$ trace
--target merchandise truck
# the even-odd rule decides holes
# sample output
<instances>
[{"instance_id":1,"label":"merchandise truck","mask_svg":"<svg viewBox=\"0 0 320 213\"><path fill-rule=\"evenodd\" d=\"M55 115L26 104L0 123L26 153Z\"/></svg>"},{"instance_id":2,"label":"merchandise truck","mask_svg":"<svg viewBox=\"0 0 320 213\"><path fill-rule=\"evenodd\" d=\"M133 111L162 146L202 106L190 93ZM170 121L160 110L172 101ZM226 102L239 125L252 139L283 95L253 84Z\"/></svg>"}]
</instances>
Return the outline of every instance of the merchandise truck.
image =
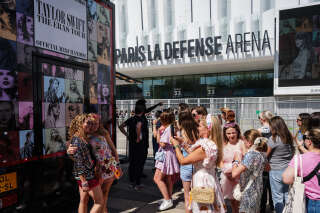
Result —
<instances>
[{"instance_id":1,"label":"merchandise truck","mask_svg":"<svg viewBox=\"0 0 320 213\"><path fill-rule=\"evenodd\" d=\"M102 124L109 132L115 143L115 72L113 52L115 43L114 6L112 2L101 0L9 0L0 2L0 132L0 212L76 212L79 200L79 195L77 183L72 175L73 163L66 153L67 145L71 137L68 132L70 123L75 116L82 113L99 113Z\"/></svg>"}]
</instances>

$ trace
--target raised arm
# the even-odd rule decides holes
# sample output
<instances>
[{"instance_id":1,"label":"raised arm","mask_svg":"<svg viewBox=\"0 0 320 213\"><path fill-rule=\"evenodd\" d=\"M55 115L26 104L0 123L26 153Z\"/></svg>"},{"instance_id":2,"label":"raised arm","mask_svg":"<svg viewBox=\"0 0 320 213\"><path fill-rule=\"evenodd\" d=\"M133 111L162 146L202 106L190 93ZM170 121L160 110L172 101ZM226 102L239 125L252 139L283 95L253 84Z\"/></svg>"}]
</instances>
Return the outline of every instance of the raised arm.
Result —
<instances>
[{"instance_id":1,"label":"raised arm","mask_svg":"<svg viewBox=\"0 0 320 213\"><path fill-rule=\"evenodd\" d=\"M129 135L125 129L125 128L127 125L128 120L124 121L119 127L120 131L127 137L129 137Z\"/></svg>"}]
</instances>

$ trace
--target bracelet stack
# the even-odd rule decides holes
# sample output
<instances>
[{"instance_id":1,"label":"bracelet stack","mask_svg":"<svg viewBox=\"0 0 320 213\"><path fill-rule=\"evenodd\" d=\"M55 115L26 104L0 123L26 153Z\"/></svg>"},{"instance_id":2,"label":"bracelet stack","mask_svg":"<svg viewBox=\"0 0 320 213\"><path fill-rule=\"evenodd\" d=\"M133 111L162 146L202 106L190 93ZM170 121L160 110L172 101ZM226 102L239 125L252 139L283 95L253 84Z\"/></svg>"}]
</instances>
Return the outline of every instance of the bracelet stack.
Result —
<instances>
[{"instance_id":1,"label":"bracelet stack","mask_svg":"<svg viewBox=\"0 0 320 213\"><path fill-rule=\"evenodd\" d=\"M82 187L89 187L89 185L87 181L83 182L81 184Z\"/></svg>"}]
</instances>

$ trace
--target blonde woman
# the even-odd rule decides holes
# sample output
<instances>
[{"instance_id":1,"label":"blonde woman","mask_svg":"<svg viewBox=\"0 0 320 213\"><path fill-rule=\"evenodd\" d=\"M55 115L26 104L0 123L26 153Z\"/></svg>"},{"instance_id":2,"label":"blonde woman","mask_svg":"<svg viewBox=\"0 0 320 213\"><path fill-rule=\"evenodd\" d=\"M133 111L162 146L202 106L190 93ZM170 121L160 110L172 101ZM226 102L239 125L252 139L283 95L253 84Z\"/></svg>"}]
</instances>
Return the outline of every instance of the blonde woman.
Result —
<instances>
[{"instance_id":1,"label":"blonde woman","mask_svg":"<svg viewBox=\"0 0 320 213\"><path fill-rule=\"evenodd\" d=\"M107 213L108 212L107 208L107 204L108 196L111 186L114 180L114 172L112 168L119 167L119 159L118 154L114 145L107 130L105 130L101 123L99 115L91 113L87 117L88 121L87 121L90 125L89 135L85 137L89 143L92 147L93 153L97 162L99 166L99 171L101 187L103 195L103 213ZM81 208L81 212L87 212L87 205L89 196L88 193L81 193L80 196ZM76 149L73 147L69 147L68 154L74 153ZM122 172L120 168L120 173Z\"/></svg>"},{"instance_id":2,"label":"blonde woman","mask_svg":"<svg viewBox=\"0 0 320 213\"><path fill-rule=\"evenodd\" d=\"M100 213L103 207L103 198L102 191L100 186L99 179L95 174L96 164L94 157L91 153L91 148L90 144L86 141L86 135L91 131L92 125L89 120L90 120L88 115L83 115L83 114L75 117L71 123L69 133L72 136L70 144L71 147L76 147L75 152L72 156L74 162L73 171L76 180L77 180L79 187L80 198L79 209L78 208L79 213L83 213L87 212L87 208L84 208L85 204L83 203L88 199L84 197L87 192L94 201L94 204L90 212L93 213Z\"/></svg>"},{"instance_id":3,"label":"blonde woman","mask_svg":"<svg viewBox=\"0 0 320 213\"><path fill-rule=\"evenodd\" d=\"M257 130L262 134L262 136L267 138L271 137L272 133L271 135L270 124L270 120L273 116L273 114L269 111L262 111L261 113L260 111L258 118L262 126Z\"/></svg>"},{"instance_id":4,"label":"blonde woman","mask_svg":"<svg viewBox=\"0 0 320 213\"><path fill-rule=\"evenodd\" d=\"M216 116L212 116L211 118L212 122L209 135L209 139L211 139L216 144L218 151L217 162L218 162L217 166L220 167L222 166L223 150L223 137L221 125L220 119Z\"/></svg>"}]
</instances>

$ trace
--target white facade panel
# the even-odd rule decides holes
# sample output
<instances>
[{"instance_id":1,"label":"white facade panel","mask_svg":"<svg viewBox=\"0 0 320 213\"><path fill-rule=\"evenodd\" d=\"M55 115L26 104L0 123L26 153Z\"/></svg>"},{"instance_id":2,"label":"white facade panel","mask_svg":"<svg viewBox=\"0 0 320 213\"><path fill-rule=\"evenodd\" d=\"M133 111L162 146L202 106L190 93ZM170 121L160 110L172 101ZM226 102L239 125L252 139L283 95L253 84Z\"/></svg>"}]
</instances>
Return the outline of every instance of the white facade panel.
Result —
<instances>
[{"instance_id":1,"label":"white facade panel","mask_svg":"<svg viewBox=\"0 0 320 213\"><path fill-rule=\"evenodd\" d=\"M123 4L127 5L128 11L128 23L127 46L121 46L121 42L117 42L117 49L128 51L128 47L135 47L137 36L139 41L139 45L145 45L149 44L151 47L151 55L154 54L154 45L158 43L162 56L161 60L153 60L152 62L147 60L148 50L143 49L147 59L142 62L137 61L117 64L118 71L129 75L142 77L159 76L158 70L168 70L172 69L172 72L168 71L171 76L181 72L176 72L174 65L182 68L187 66L196 67L188 74L193 74L201 72L220 72L224 70L223 65L229 68L230 72L253 69L258 66L247 64L263 61L266 70L273 66L274 56L275 13L280 8L296 7L299 4L309 4L312 0L235 0L155 0L156 10L156 18L157 28L150 29L150 23L153 19L150 10L151 0L118 0L114 2L116 6ZM185 53L184 58L174 59L166 59L163 57L165 53L165 42L173 43L173 41L178 41L203 38L206 38L210 36L221 36L220 42L222 46L220 55L190 57ZM246 37L251 43L248 47L250 52L235 52L229 51L227 54L228 36L230 35L234 46L236 33L242 34L237 39ZM121 13L116 13L116 29L117 35L121 27ZM260 30L260 51L257 50L255 43L252 42L253 35L256 39ZM142 2L143 26L142 31L141 12L141 4ZM203 69L197 67L206 67L210 65L213 68ZM265 46L262 49L262 44L265 40ZM254 51L252 51L252 43L254 44ZM211 21L210 18L210 4L211 6ZM192 12L193 20L191 20L191 13ZM230 66L230 64L235 64L235 66ZM144 40L148 37L148 41ZM269 43L266 42L267 37ZM250 33L245 35L246 32Z\"/></svg>"}]
</instances>

